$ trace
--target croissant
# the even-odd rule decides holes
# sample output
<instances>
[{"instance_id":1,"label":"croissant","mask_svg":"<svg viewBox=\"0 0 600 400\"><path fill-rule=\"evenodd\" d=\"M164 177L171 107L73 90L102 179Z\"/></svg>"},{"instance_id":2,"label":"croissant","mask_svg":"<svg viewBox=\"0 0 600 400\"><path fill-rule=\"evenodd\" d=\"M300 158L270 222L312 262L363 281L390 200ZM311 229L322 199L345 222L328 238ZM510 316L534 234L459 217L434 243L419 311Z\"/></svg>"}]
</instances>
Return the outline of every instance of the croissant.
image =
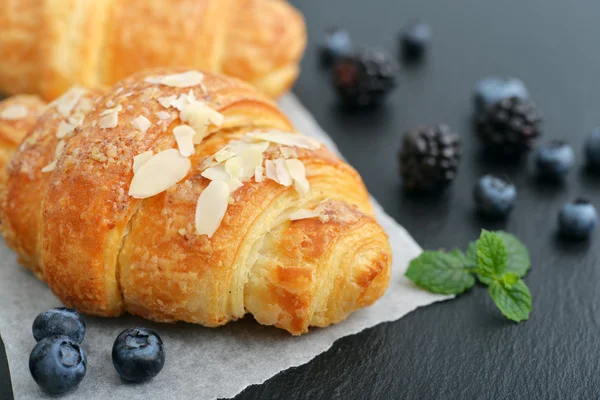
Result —
<instances>
[{"instance_id":1,"label":"croissant","mask_svg":"<svg viewBox=\"0 0 600 400\"><path fill-rule=\"evenodd\" d=\"M6 180L6 166L26 133L30 131L35 126L38 117L44 109L46 103L37 96L31 95L17 95L7 99L0 101L0 188L5 186Z\"/></svg>"},{"instance_id":2,"label":"croissant","mask_svg":"<svg viewBox=\"0 0 600 400\"><path fill-rule=\"evenodd\" d=\"M298 64L307 42L304 21L300 13L283 0L0 0L0 91L7 93L36 93L49 100L57 97L74 85L96 86L113 84L133 73L146 68L184 65L227 74L240 78L255 85L264 92L275 97L290 88L299 73Z\"/></svg>"},{"instance_id":3,"label":"croissant","mask_svg":"<svg viewBox=\"0 0 600 400\"><path fill-rule=\"evenodd\" d=\"M2 230L7 244L19 254L19 260L47 284L61 301L87 314L114 317L126 312L161 322L183 321L216 327L251 313L260 324L273 325L298 336L313 326L324 327L344 320L352 311L373 304L388 288L391 270L391 251L386 234L374 218L369 195L358 173L319 143L296 132L274 102L245 82L215 74L168 68L137 73L109 89L74 88L48 106L9 163L7 184L1 199Z\"/></svg>"}]
</instances>

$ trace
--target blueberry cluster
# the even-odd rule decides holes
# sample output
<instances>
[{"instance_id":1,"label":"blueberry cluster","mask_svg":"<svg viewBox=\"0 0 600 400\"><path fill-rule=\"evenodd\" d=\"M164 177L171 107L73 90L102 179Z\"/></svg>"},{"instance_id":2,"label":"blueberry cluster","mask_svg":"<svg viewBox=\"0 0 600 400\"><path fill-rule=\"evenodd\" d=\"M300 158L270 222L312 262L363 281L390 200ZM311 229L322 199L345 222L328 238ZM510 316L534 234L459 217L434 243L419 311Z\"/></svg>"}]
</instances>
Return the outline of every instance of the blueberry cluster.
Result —
<instances>
[{"instance_id":1,"label":"blueberry cluster","mask_svg":"<svg viewBox=\"0 0 600 400\"><path fill-rule=\"evenodd\" d=\"M32 377L43 390L50 394L59 394L74 390L80 383L86 375L88 365L86 354L81 345L84 339L86 331L86 324L76 310L67 308L53 308L38 315L35 319L32 327L33 335L37 343L30 355L29 366ZM126 381L141 382L151 379L161 371L165 361L165 355L162 340L156 332L143 328L132 328L121 332L115 341L112 352L113 364L120 377Z\"/></svg>"}]
</instances>

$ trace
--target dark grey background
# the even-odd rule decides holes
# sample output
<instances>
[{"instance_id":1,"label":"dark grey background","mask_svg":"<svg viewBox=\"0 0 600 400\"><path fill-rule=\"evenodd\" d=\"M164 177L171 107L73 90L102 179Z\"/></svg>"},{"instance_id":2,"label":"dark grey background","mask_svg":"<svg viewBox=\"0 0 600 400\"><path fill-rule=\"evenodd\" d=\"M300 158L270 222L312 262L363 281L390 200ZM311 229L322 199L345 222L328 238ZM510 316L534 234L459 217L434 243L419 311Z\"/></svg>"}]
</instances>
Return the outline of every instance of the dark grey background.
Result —
<instances>
[{"instance_id":1,"label":"dark grey background","mask_svg":"<svg viewBox=\"0 0 600 400\"><path fill-rule=\"evenodd\" d=\"M599 231L589 242L565 242L555 238L556 213L563 202L583 195L600 207L600 177L584 172L580 149L587 133L600 123L600 45L600 3L596 0L412 0L292 0L306 15L309 33L309 45L295 92L336 142L345 156L359 170L373 196L426 248L465 246L468 241L477 237L481 228L505 229L516 234L529 246L534 266L525 280L532 290L534 310L529 321L518 325L506 321L493 306L484 288L478 287L455 300L420 309L396 322L384 324L336 342L333 348L306 365L283 372L261 385L248 388L238 399L286 398L406 399L597 399L600 395L600 298ZM523 79L545 116L545 139L565 138L578 150L578 165L563 185L548 185L535 181L530 164L508 165L489 163L481 153L469 123L472 110L471 91L478 78L492 74L516 76ZM316 45L325 27L333 24L348 28L358 44L378 46L397 55L397 35L405 21L416 16L433 25L434 43L425 63L402 69L402 84L380 110L352 115L339 110L329 84L329 72L319 65ZM461 134L465 151L457 183L440 197L410 197L403 194L397 173L396 154L403 131L418 124L445 122ZM486 173L505 174L517 184L520 199L513 215L506 223L490 224L474 216L470 190L478 177ZM8 397L6 369L0 354L0 400Z\"/></svg>"}]
</instances>

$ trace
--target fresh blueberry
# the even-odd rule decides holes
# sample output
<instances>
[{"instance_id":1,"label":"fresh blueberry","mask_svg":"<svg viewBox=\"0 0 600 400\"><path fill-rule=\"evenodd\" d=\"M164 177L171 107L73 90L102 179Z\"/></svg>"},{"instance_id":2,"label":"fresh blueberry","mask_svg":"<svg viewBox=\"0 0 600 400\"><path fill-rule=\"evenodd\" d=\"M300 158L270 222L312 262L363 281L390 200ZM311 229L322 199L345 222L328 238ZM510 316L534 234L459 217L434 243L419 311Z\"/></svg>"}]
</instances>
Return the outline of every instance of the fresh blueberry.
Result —
<instances>
[{"instance_id":1,"label":"fresh blueberry","mask_svg":"<svg viewBox=\"0 0 600 400\"><path fill-rule=\"evenodd\" d=\"M85 353L78 343L65 336L54 336L44 338L37 343L30 355L29 364L30 371L37 384L45 391L52 394L60 394L71 390L77 387L84 377L86 373L87 361Z\"/></svg>"},{"instance_id":2,"label":"fresh blueberry","mask_svg":"<svg viewBox=\"0 0 600 400\"><path fill-rule=\"evenodd\" d=\"M39 314L35 319L32 327L33 335L36 341L40 341L44 338L52 336L66 336L78 343L82 343L85 335L86 327L85 323L75 309L61 307L51 309Z\"/></svg>"},{"instance_id":3,"label":"fresh blueberry","mask_svg":"<svg viewBox=\"0 0 600 400\"><path fill-rule=\"evenodd\" d=\"M403 55L407 58L419 58L424 54L431 41L433 33L430 25L421 21L410 21L405 27L401 35L401 40Z\"/></svg>"},{"instance_id":4,"label":"fresh blueberry","mask_svg":"<svg viewBox=\"0 0 600 400\"><path fill-rule=\"evenodd\" d=\"M583 239L587 237L595 228L597 221L597 213L595 207L587 201L582 199L578 199L573 202L565 204L561 209L559 213L558 220L559 230L561 234L570 237Z\"/></svg>"},{"instance_id":5,"label":"fresh blueberry","mask_svg":"<svg viewBox=\"0 0 600 400\"><path fill-rule=\"evenodd\" d=\"M600 169L600 127L594 129L588 137L585 143L585 153L588 166L595 169Z\"/></svg>"},{"instance_id":6,"label":"fresh blueberry","mask_svg":"<svg viewBox=\"0 0 600 400\"><path fill-rule=\"evenodd\" d=\"M557 180L563 178L572 168L575 161L575 157L573 148L565 142L560 140L555 140L539 147L536 151L535 158L537 170L541 177Z\"/></svg>"},{"instance_id":7,"label":"fresh blueberry","mask_svg":"<svg viewBox=\"0 0 600 400\"><path fill-rule=\"evenodd\" d=\"M474 197L477 209L482 215L493 218L506 218L512 210L516 202L517 194L515 186L507 181L490 175L486 175L479 180L474 189Z\"/></svg>"},{"instance_id":8,"label":"fresh blueberry","mask_svg":"<svg viewBox=\"0 0 600 400\"><path fill-rule=\"evenodd\" d=\"M325 64L331 64L338 60L351 54L353 50L352 40L349 33L345 30L334 27L331 27L327 29L323 43L321 46L321 55L322 59Z\"/></svg>"},{"instance_id":9,"label":"fresh blueberry","mask_svg":"<svg viewBox=\"0 0 600 400\"><path fill-rule=\"evenodd\" d=\"M498 102L507 98L516 97L523 99L527 99L529 96L528 92L522 81L516 78L487 77L480 80L476 85L474 97L476 112L481 112Z\"/></svg>"},{"instance_id":10,"label":"fresh blueberry","mask_svg":"<svg viewBox=\"0 0 600 400\"><path fill-rule=\"evenodd\" d=\"M165 356L162 340L158 334L152 330L144 328L130 328L120 333L115 341L112 351L112 358L114 367L121 378L127 381L138 382L146 381L152 378L158 374L164 366Z\"/></svg>"}]
</instances>

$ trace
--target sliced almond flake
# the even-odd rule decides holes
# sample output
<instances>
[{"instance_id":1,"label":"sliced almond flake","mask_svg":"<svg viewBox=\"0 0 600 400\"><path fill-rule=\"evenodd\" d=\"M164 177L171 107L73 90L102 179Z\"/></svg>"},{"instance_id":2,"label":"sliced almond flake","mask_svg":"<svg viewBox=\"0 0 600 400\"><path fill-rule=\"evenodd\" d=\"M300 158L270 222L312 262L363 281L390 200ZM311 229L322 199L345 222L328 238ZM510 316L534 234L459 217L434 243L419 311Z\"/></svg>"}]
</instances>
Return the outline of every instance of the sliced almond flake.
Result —
<instances>
[{"instance_id":1,"label":"sliced almond flake","mask_svg":"<svg viewBox=\"0 0 600 400\"><path fill-rule=\"evenodd\" d=\"M258 183L263 181L264 179L263 172L264 174L264 167L260 166L258 166L255 168L255 172L254 177L256 182Z\"/></svg>"},{"instance_id":2,"label":"sliced almond flake","mask_svg":"<svg viewBox=\"0 0 600 400\"><path fill-rule=\"evenodd\" d=\"M211 124L218 126L221 126L223 121L223 115L209 107L204 103L198 102L194 102L189 104L186 104L182 107L180 115L181 120L187 123L195 130L197 135L194 139L194 144L199 144L206 135L206 128Z\"/></svg>"},{"instance_id":3,"label":"sliced almond flake","mask_svg":"<svg viewBox=\"0 0 600 400\"><path fill-rule=\"evenodd\" d=\"M113 108L109 108L100 113L100 116L104 116L109 114L122 111L123 108L121 104L120 104Z\"/></svg>"},{"instance_id":4,"label":"sliced almond flake","mask_svg":"<svg viewBox=\"0 0 600 400\"><path fill-rule=\"evenodd\" d=\"M133 170L134 174L137 172L139 168L153 156L153 151L149 150L135 156L133 160Z\"/></svg>"},{"instance_id":5,"label":"sliced almond flake","mask_svg":"<svg viewBox=\"0 0 600 400\"><path fill-rule=\"evenodd\" d=\"M230 177L239 179L242 175L243 173L242 168L243 170L243 160L241 156L236 156L227 160L224 165L225 165L225 169L230 176Z\"/></svg>"},{"instance_id":6,"label":"sliced almond flake","mask_svg":"<svg viewBox=\"0 0 600 400\"><path fill-rule=\"evenodd\" d=\"M281 148L280 146L280 151L284 158L289 159L296 158L298 157L296 149L295 149L291 147L282 146Z\"/></svg>"},{"instance_id":7,"label":"sliced almond flake","mask_svg":"<svg viewBox=\"0 0 600 400\"><path fill-rule=\"evenodd\" d=\"M110 100L106 102L106 107L111 108L115 106L115 104L113 100Z\"/></svg>"},{"instance_id":8,"label":"sliced almond flake","mask_svg":"<svg viewBox=\"0 0 600 400\"><path fill-rule=\"evenodd\" d=\"M193 139L195 132L190 126L186 125L179 125L173 129L173 133L175 136L178 146L180 152L182 156L187 157L191 156L195 151Z\"/></svg>"},{"instance_id":9,"label":"sliced almond flake","mask_svg":"<svg viewBox=\"0 0 600 400\"><path fill-rule=\"evenodd\" d=\"M9 120L17 120L25 118L28 114L28 108L22 105L14 105L6 108L0 112L0 119Z\"/></svg>"},{"instance_id":10,"label":"sliced almond flake","mask_svg":"<svg viewBox=\"0 0 600 400\"><path fill-rule=\"evenodd\" d=\"M191 163L189 159L181 155L177 149L169 149L152 156L149 160L142 164L134 175L129 190L129 195L139 199L148 198L158 194L172 187L184 178L188 173L191 168Z\"/></svg>"},{"instance_id":11,"label":"sliced almond flake","mask_svg":"<svg viewBox=\"0 0 600 400\"><path fill-rule=\"evenodd\" d=\"M57 160L52 161L52 162L41 169L41 172L44 173L50 172L54 170L56 166L57 162Z\"/></svg>"},{"instance_id":12,"label":"sliced almond flake","mask_svg":"<svg viewBox=\"0 0 600 400\"><path fill-rule=\"evenodd\" d=\"M200 71L190 71L184 72L182 73L162 76L152 77L148 77L144 80L150 83L163 85L172 87L176 87L180 88L198 86L203 80L204 76Z\"/></svg>"},{"instance_id":13,"label":"sliced almond flake","mask_svg":"<svg viewBox=\"0 0 600 400\"><path fill-rule=\"evenodd\" d=\"M211 238L220 225L222 221L229 204L230 193L230 189L227 183L220 181L212 181L203 191L200 195L197 203L195 217L195 226L197 235L207 235Z\"/></svg>"},{"instance_id":14,"label":"sliced almond flake","mask_svg":"<svg viewBox=\"0 0 600 400\"><path fill-rule=\"evenodd\" d=\"M285 163L285 159L280 158L273 161L275 165L278 182L282 185L287 187L292 185L292 178L287 168Z\"/></svg>"},{"instance_id":15,"label":"sliced almond flake","mask_svg":"<svg viewBox=\"0 0 600 400\"><path fill-rule=\"evenodd\" d=\"M165 111L160 111L155 114L162 120L170 119L170 117L171 117L169 113Z\"/></svg>"},{"instance_id":16,"label":"sliced almond flake","mask_svg":"<svg viewBox=\"0 0 600 400\"><path fill-rule=\"evenodd\" d=\"M181 236L185 236L187 234L187 230L184 228L180 228L178 231L178 232Z\"/></svg>"},{"instance_id":17,"label":"sliced almond flake","mask_svg":"<svg viewBox=\"0 0 600 400\"><path fill-rule=\"evenodd\" d=\"M313 210L304 209L300 209L290 214L289 219L293 221L297 220L315 218L320 216L320 212L317 209Z\"/></svg>"},{"instance_id":18,"label":"sliced almond flake","mask_svg":"<svg viewBox=\"0 0 600 400\"><path fill-rule=\"evenodd\" d=\"M236 178L231 178L224 182L229 186L230 194L231 194L235 192L238 189L243 186L243 182Z\"/></svg>"},{"instance_id":19,"label":"sliced almond flake","mask_svg":"<svg viewBox=\"0 0 600 400\"><path fill-rule=\"evenodd\" d=\"M133 126L141 132L144 133L149 129L152 124L150 120L148 120L145 116L141 115L131 121L132 126Z\"/></svg>"},{"instance_id":20,"label":"sliced almond flake","mask_svg":"<svg viewBox=\"0 0 600 400\"><path fill-rule=\"evenodd\" d=\"M60 157L64 151L65 146L65 142L64 140L60 140L57 144L55 151L55 159L61 158Z\"/></svg>"},{"instance_id":21,"label":"sliced almond flake","mask_svg":"<svg viewBox=\"0 0 600 400\"><path fill-rule=\"evenodd\" d=\"M240 156L242 159L241 180L246 180L250 179L255 173L257 167L263 165L263 153L266 146L256 145L252 145ZM269 143L265 142L267 145Z\"/></svg>"},{"instance_id":22,"label":"sliced almond flake","mask_svg":"<svg viewBox=\"0 0 600 400\"><path fill-rule=\"evenodd\" d=\"M85 91L83 88L77 87L73 87L59 98L57 101L57 109L59 113L65 117L68 117L80 98L84 95Z\"/></svg>"},{"instance_id":23,"label":"sliced almond flake","mask_svg":"<svg viewBox=\"0 0 600 400\"><path fill-rule=\"evenodd\" d=\"M65 138L64 137L74 131L75 127L75 126L67 122L63 121L61 121L59 125L56 133L56 137L59 139Z\"/></svg>"},{"instance_id":24,"label":"sliced almond flake","mask_svg":"<svg viewBox=\"0 0 600 400\"><path fill-rule=\"evenodd\" d=\"M274 162L270 160L266 160L265 163L265 168L266 176L267 178L276 182L279 183L279 179L277 176L276 166L275 166Z\"/></svg>"},{"instance_id":25,"label":"sliced almond flake","mask_svg":"<svg viewBox=\"0 0 600 400\"><path fill-rule=\"evenodd\" d=\"M214 154L214 158L217 163L221 163L239 154L236 154L238 153L232 151L227 147L225 147Z\"/></svg>"},{"instance_id":26,"label":"sliced almond flake","mask_svg":"<svg viewBox=\"0 0 600 400\"><path fill-rule=\"evenodd\" d=\"M158 102L164 107L166 108L170 108L173 101L177 99L177 97L176 95L172 95L172 96L158 98Z\"/></svg>"},{"instance_id":27,"label":"sliced almond flake","mask_svg":"<svg viewBox=\"0 0 600 400\"><path fill-rule=\"evenodd\" d=\"M306 177L306 172L304 164L300 160L296 159L286 159L285 162L286 167L289 172L291 177L293 181L294 187L298 192L302 196L306 195L309 191L309 183Z\"/></svg>"},{"instance_id":28,"label":"sliced almond flake","mask_svg":"<svg viewBox=\"0 0 600 400\"><path fill-rule=\"evenodd\" d=\"M246 137L250 140L254 141L259 140L263 140L283 145L303 148L308 149L317 149L321 146L320 143L313 139L296 133L286 133L279 131L270 131L266 132L259 132L249 133Z\"/></svg>"},{"instance_id":29,"label":"sliced almond flake","mask_svg":"<svg viewBox=\"0 0 600 400\"><path fill-rule=\"evenodd\" d=\"M114 128L119 125L118 124L118 112L114 111L104 116L103 116L99 123L100 128Z\"/></svg>"},{"instance_id":30,"label":"sliced almond flake","mask_svg":"<svg viewBox=\"0 0 600 400\"><path fill-rule=\"evenodd\" d=\"M175 108L180 111L182 111L185 106L189 103L187 95L183 94L182 94L178 97L177 97L170 102L170 106Z\"/></svg>"},{"instance_id":31,"label":"sliced almond flake","mask_svg":"<svg viewBox=\"0 0 600 400\"><path fill-rule=\"evenodd\" d=\"M226 181L230 179L230 175L225 169L225 165L216 165L218 166L211 167L203 171L200 175L213 181Z\"/></svg>"},{"instance_id":32,"label":"sliced almond flake","mask_svg":"<svg viewBox=\"0 0 600 400\"><path fill-rule=\"evenodd\" d=\"M189 103L193 103L197 102L195 95L192 89L190 89L187 96L187 99Z\"/></svg>"}]
</instances>

